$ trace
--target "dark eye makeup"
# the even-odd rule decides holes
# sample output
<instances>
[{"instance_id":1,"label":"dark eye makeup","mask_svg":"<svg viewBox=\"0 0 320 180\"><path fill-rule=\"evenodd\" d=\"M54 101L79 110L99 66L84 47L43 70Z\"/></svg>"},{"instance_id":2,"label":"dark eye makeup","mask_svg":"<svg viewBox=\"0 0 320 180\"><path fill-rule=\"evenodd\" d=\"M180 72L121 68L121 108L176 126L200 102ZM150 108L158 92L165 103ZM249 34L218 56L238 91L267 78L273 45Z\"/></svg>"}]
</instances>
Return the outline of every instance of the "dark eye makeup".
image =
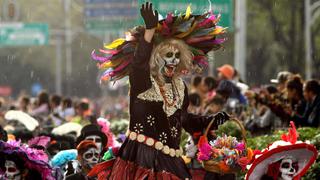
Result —
<instances>
[{"instance_id":1,"label":"dark eye makeup","mask_svg":"<svg viewBox=\"0 0 320 180\"><path fill-rule=\"evenodd\" d=\"M290 164L288 163L283 163L282 166L282 168L289 168Z\"/></svg>"},{"instance_id":2,"label":"dark eye makeup","mask_svg":"<svg viewBox=\"0 0 320 180\"><path fill-rule=\"evenodd\" d=\"M93 157L93 153L87 153L89 154L85 154L85 158L88 159Z\"/></svg>"},{"instance_id":3,"label":"dark eye makeup","mask_svg":"<svg viewBox=\"0 0 320 180\"><path fill-rule=\"evenodd\" d=\"M172 58L173 54L172 52L168 52L166 55L166 57L170 58L171 56Z\"/></svg>"}]
</instances>

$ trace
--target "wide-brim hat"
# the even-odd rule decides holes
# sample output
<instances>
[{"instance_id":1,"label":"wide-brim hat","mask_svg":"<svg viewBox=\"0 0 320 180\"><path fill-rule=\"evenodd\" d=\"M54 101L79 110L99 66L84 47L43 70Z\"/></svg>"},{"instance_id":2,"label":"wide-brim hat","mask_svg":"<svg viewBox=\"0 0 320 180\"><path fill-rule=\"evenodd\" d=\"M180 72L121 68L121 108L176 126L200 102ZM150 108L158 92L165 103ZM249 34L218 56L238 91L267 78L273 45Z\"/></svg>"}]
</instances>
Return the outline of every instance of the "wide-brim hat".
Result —
<instances>
[{"instance_id":1,"label":"wide-brim hat","mask_svg":"<svg viewBox=\"0 0 320 180\"><path fill-rule=\"evenodd\" d=\"M65 135L72 132L76 132L77 137L80 136L82 128L82 125L81 125L77 123L71 122L67 122L69 123L65 123L57 127L52 130L52 134L61 135Z\"/></svg>"},{"instance_id":2,"label":"wide-brim hat","mask_svg":"<svg viewBox=\"0 0 320 180\"><path fill-rule=\"evenodd\" d=\"M85 139L87 136L96 135L100 137L102 141L102 145L104 146L107 144L107 140L108 140L106 136L101 130L100 126L92 124L88 124L90 125L87 125L82 128L80 136L77 139L77 143L78 145L81 141L85 140Z\"/></svg>"},{"instance_id":3,"label":"wide-brim hat","mask_svg":"<svg viewBox=\"0 0 320 180\"><path fill-rule=\"evenodd\" d=\"M247 174L246 180L255 180L259 179L265 174L267 170L269 165L282 159L288 157L293 157L297 160L299 169L298 170L295 177L293 178L299 178L303 176L307 171L309 167L313 164L316 159L317 155L317 151L315 147L312 145L303 142L294 144L287 144L287 142L283 141L274 142L280 146L278 146L273 148L265 152L254 161L249 170ZM279 144L284 144L282 145Z\"/></svg>"},{"instance_id":4,"label":"wide-brim hat","mask_svg":"<svg viewBox=\"0 0 320 180\"><path fill-rule=\"evenodd\" d=\"M5 114L5 118L7 121L11 121L15 120L24 125L29 131L33 131L39 126L39 122L34 118L32 117L28 114L21 111L14 110L10 110Z\"/></svg>"},{"instance_id":5,"label":"wide-brim hat","mask_svg":"<svg viewBox=\"0 0 320 180\"><path fill-rule=\"evenodd\" d=\"M316 148L312 145L301 141L296 141L298 136L294 125L291 121L292 128L288 130L290 131L288 135L284 134L281 136L282 140L276 141L271 145L262 151L262 153L255 156L255 159L250 167L246 176L246 180L254 180L261 179L262 175L267 175L268 167L272 164L277 162L282 159L287 158L292 158L298 162L298 169L293 179L299 179L306 173L309 168L315 161L318 153Z\"/></svg>"},{"instance_id":6,"label":"wide-brim hat","mask_svg":"<svg viewBox=\"0 0 320 180\"><path fill-rule=\"evenodd\" d=\"M14 157L19 159L23 161L23 166L27 169L32 170L37 172L41 175L43 179L53 180L54 179L52 175L51 176L52 170L50 166L40 154L41 154L40 150L33 149L23 145L21 145L19 141L14 141L6 142L0 141L0 168L3 169L6 158L10 157Z\"/></svg>"}]
</instances>

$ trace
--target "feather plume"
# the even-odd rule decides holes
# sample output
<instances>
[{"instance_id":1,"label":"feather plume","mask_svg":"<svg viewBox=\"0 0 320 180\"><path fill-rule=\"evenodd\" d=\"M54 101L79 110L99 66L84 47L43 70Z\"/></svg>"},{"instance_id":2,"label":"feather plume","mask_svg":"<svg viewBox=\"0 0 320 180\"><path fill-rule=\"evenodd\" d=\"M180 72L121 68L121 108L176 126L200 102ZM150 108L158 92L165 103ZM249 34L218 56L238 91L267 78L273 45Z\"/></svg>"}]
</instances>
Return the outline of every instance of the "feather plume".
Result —
<instances>
[{"instance_id":1,"label":"feather plume","mask_svg":"<svg viewBox=\"0 0 320 180\"><path fill-rule=\"evenodd\" d=\"M101 131L107 136L108 140L108 142L107 147L111 147L120 146L118 142L117 142L115 137L113 133L111 132L110 127L110 122L106 119L102 118L98 118L97 120L98 124L101 128Z\"/></svg>"},{"instance_id":2,"label":"feather plume","mask_svg":"<svg viewBox=\"0 0 320 180\"><path fill-rule=\"evenodd\" d=\"M177 31L180 32L184 32L188 31L191 27L192 24L194 20L194 17L193 17L188 20L182 23L177 27Z\"/></svg>"},{"instance_id":3,"label":"feather plume","mask_svg":"<svg viewBox=\"0 0 320 180\"><path fill-rule=\"evenodd\" d=\"M180 39L185 37L189 35L196 27L196 23L194 23L191 28L187 31L179 34L174 37L180 38Z\"/></svg>"},{"instance_id":4,"label":"feather plume","mask_svg":"<svg viewBox=\"0 0 320 180\"><path fill-rule=\"evenodd\" d=\"M99 62L105 62L110 60L111 56L107 57L102 57L95 54L95 50L93 50L91 54L92 59Z\"/></svg>"},{"instance_id":5,"label":"feather plume","mask_svg":"<svg viewBox=\"0 0 320 180\"><path fill-rule=\"evenodd\" d=\"M191 5L188 5L187 9L186 10L184 20L188 20L191 14Z\"/></svg>"},{"instance_id":6,"label":"feather plume","mask_svg":"<svg viewBox=\"0 0 320 180\"><path fill-rule=\"evenodd\" d=\"M208 36L210 32L214 31L215 29L215 27L210 27L212 28L204 28L203 30L203 28L196 30L192 33L190 35L191 38L202 36ZM211 35L210 35L211 37L213 36Z\"/></svg>"},{"instance_id":7,"label":"feather plume","mask_svg":"<svg viewBox=\"0 0 320 180\"><path fill-rule=\"evenodd\" d=\"M290 121L291 128L288 129L288 134L282 134L281 139L284 141L292 143L290 144L295 144L297 140L297 139L299 136L298 131L297 133L295 125L293 121Z\"/></svg>"},{"instance_id":8,"label":"feather plume","mask_svg":"<svg viewBox=\"0 0 320 180\"><path fill-rule=\"evenodd\" d=\"M211 40L213 37L208 35L208 36L195 37L187 39L186 42L188 44L192 44L199 43L199 42Z\"/></svg>"},{"instance_id":9,"label":"feather plume","mask_svg":"<svg viewBox=\"0 0 320 180\"><path fill-rule=\"evenodd\" d=\"M76 160L77 156L77 150L75 149L70 149L68 150L63 150L59 152L54 156L53 157L50 162L51 166L54 167L63 167L67 162L72 160Z\"/></svg>"},{"instance_id":10,"label":"feather plume","mask_svg":"<svg viewBox=\"0 0 320 180\"><path fill-rule=\"evenodd\" d=\"M106 50L100 49L98 50L102 53L114 55L118 53L120 51L116 50Z\"/></svg>"},{"instance_id":11,"label":"feather plume","mask_svg":"<svg viewBox=\"0 0 320 180\"><path fill-rule=\"evenodd\" d=\"M203 20L203 21L198 24L198 27L204 27L208 25L208 24L216 21L216 16L212 14L209 16L210 17Z\"/></svg>"},{"instance_id":12,"label":"feather plume","mask_svg":"<svg viewBox=\"0 0 320 180\"><path fill-rule=\"evenodd\" d=\"M215 27L214 31L211 32L210 35L216 35L225 33L225 30L228 28L224 28L220 26L216 26L216 29Z\"/></svg>"},{"instance_id":13,"label":"feather plume","mask_svg":"<svg viewBox=\"0 0 320 180\"><path fill-rule=\"evenodd\" d=\"M109 44L104 46L106 49L114 49L121 45L125 42L125 39L121 38L114 40L113 42Z\"/></svg>"},{"instance_id":14,"label":"feather plume","mask_svg":"<svg viewBox=\"0 0 320 180\"><path fill-rule=\"evenodd\" d=\"M168 13L165 21L166 23L167 24L171 24L173 21L173 13Z\"/></svg>"},{"instance_id":15,"label":"feather plume","mask_svg":"<svg viewBox=\"0 0 320 180\"><path fill-rule=\"evenodd\" d=\"M38 136L28 141L28 145L31 147L34 145L42 146L42 147L46 148L51 139L50 137L46 136Z\"/></svg>"}]
</instances>

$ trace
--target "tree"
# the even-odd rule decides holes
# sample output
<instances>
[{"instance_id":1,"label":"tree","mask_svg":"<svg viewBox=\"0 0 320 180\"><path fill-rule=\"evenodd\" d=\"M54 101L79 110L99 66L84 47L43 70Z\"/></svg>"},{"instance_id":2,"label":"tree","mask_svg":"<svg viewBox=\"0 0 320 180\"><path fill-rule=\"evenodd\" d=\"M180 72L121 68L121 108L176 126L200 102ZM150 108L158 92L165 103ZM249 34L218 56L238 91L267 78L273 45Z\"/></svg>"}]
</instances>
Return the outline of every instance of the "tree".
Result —
<instances>
[{"instance_id":1,"label":"tree","mask_svg":"<svg viewBox=\"0 0 320 180\"><path fill-rule=\"evenodd\" d=\"M257 1L253 0L248 0L248 47L248 71L259 77L253 77L252 81L255 83L267 82L269 77L274 77L278 71L284 70L288 70L294 73L299 73L304 75L304 65L305 59L304 44L304 1L298 0L261 0ZM319 37L318 33L320 26L318 20L318 26L313 29L314 59L316 65L320 60L317 55L317 51L316 42Z\"/></svg>"}]
</instances>

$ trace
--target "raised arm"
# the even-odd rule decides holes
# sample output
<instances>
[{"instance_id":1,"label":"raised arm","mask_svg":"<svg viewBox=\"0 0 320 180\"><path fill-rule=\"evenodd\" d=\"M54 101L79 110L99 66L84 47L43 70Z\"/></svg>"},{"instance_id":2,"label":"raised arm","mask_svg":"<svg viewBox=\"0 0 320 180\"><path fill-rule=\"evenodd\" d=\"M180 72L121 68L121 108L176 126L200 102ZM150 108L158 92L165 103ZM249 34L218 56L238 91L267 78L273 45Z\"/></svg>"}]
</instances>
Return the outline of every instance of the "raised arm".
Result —
<instances>
[{"instance_id":1,"label":"raised arm","mask_svg":"<svg viewBox=\"0 0 320 180\"><path fill-rule=\"evenodd\" d=\"M131 89L130 91L132 96L137 96L138 94L143 92L151 87L150 74L149 62L151 55L153 47L152 41L158 21L158 11L153 11L152 4L148 2L143 4L140 10L141 15L144 20L146 28L145 29L143 38L140 39L137 49L135 53L134 58L132 65L132 69L130 75L130 81Z\"/></svg>"},{"instance_id":2,"label":"raised arm","mask_svg":"<svg viewBox=\"0 0 320 180\"><path fill-rule=\"evenodd\" d=\"M158 14L157 10L153 11L152 4L153 3L146 2L146 4L143 4L140 10L141 15L143 18L146 26L146 30L144 36L144 40L149 43L151 42L156 28L158 23Z\"/></svg>"}]
</instances>

